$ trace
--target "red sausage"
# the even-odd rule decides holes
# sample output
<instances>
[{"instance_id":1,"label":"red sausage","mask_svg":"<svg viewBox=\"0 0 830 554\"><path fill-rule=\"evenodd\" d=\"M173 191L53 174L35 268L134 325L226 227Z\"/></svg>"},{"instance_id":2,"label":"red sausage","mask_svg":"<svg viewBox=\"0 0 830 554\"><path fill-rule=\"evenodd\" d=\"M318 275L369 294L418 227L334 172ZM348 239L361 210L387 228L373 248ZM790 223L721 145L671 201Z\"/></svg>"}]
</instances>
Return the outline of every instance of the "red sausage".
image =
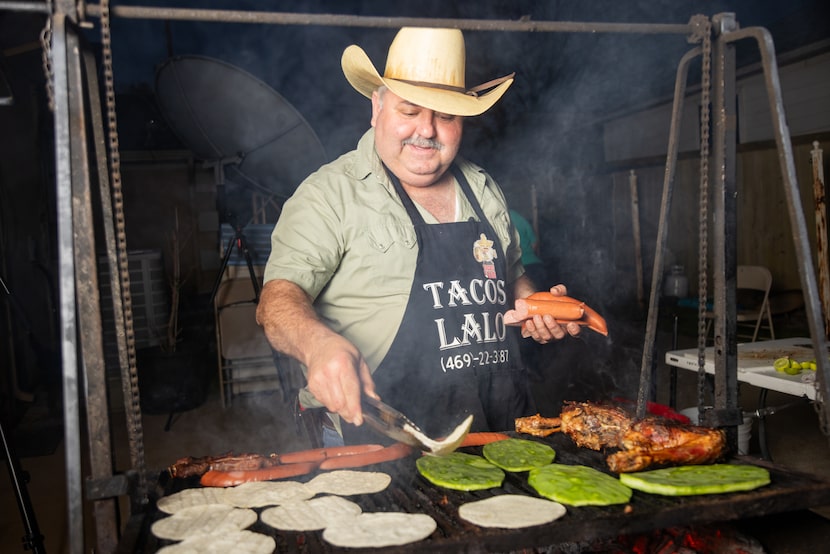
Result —
<instances>
[{"instance_id":1,"label":"red sausage","mask_svg":"<svg viewBox=\"0 0 830 554\"><path fill-rule=\"evenodd\" d=\"M509 436L503 433L493 432L478 432L474 433L468 433L459 447L464 447L483 446L490 443L510 438Z\"/></svg>"},{"instance_id":2,"label":"red sausage","mask_svg":"<svg viewBox=\"0 0 830 554\"><path fill-rule=\"evenodd\" d=\"M582 301L573 298L565 295L555 295L549 291L540 291L532 294L527 297L529 299L536 300L570 302L568 303L582 304Z\"/></svg>"},{"instance_id":3,"label":"red sausage","mask_svg":"<svg viewBox=\"0 0 830 554\"><path fill-rule=\"evenodd\" d=\"M575 322L581 325L586 326L590 329L607 337L608 333L607 324L603 317L583 302L568 296L557 296L548 291L540 291L530 295L525 299L545 301L556 301L581 305L584 310L584 315ZM523 325L522 332L522 336L526 338L530 336ZM507 315L510 311L505 314L505 322L509 324ZM562 321L562 323L567 323L567 321Z\"/></svg>"},{"instance_id":4,"label":"red sausage","mask_svg":"<svg viewBox=\"0 0 830 554\"><path fill-rule=\"evenodd\" d=\"M327 447L287 453L279 455L280 463L318 462L318 463L330 458L371 452L379 450L384 446L377 444L362 444L360 445L351 445L335 447Z\"/></svg>"},{"instance_id":5,"label":"red sausage","mask_svg":"<svg viewBox=\"0 0 830 554\"><path fill-rule=\"evenodd\" d=\"M343 455L326 459L319 465L319 469L324 470L328 470L360 467L396 460L408 456L413 453L413 448L408 445L399 442L389 446L366 452L349 455Z\"/></svg>"},{"instance_id":6,"label":"red sausage","mask_svg":"<svg viewBox=\"0 0 830 554\"><path fill-rule=\"evenodd\" d=\"M578 320L583 317L584 313L583 304L579 304L565 301L547 300L543 300L526 298L515 300L515 310L521 319L532 317L535 315L551 315L554 319L567 321Z\"/></svg>"},{"instance_id":7,"label":"red sausage","mask_svg":"<svg viewBox=\"0 0 830 554\"><path fill-rule=\"evenodd\" d=\"M201 476L200 485L211 487L232 487L247 482L274 480L305 475L316 469L319 464L318 462L302 462L297 463L278 465L254 470L238 471L224 471L210 470Z\"/></svg>"},{"instance_id":8,"label":"red sausage","mask_svg":"<svg viewBox=\"0 0 830 554\"><path fill-rule=\"evenodd\" d=\"M585 310L585 315L583 319L588 328L604 336L608 335L607 323L603 317L599 315L596 311L587 306L584 306Z\"/></svg>"},{"instance_id":9,"label":"red sausage","mask_svg":"<svg viewBox=\"0 0 830 554\"><path fill-rule=\"evenodd\" d=\"M594 331L605 336L608 335L607 325L604 319L595 312L590 316L586 309L586 314L585 319L574 321L556 321L561 324L576 323L581 326L585 326ZM522 322L521 336L526 339L532 335L526 328L526 322Z\"/></svg>"}]
</instances>

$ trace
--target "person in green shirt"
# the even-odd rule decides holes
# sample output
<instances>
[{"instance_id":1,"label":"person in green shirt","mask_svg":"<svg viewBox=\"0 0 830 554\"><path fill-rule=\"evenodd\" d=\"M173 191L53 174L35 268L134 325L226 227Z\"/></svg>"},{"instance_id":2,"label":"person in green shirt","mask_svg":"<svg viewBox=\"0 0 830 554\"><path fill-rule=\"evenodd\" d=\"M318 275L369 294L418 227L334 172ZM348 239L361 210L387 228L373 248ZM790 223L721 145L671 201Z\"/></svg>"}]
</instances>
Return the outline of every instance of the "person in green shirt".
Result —
<instances>
[{"instance_id":1,"label":"person in green shirt","mask_svg":"<svg viewBox=\"0 0 830 554\"><path fill-rule=\"evenodd\" d=\"M525 269L525 273L531 280L537 288L544 289L549 285L546 268L543 261L539 256L539 245L537 236L530 222L520 213L514 209L510 209L509 214L512 221L519 235L521 251L521 262Z\"/></svg>"},{"instance_id":2,"label":"person in green shirt","mask_svg":"<svg viewBox=\"0 0 830 554\"><path fill-rule=\"evenodd\" d=\"M469 90L465 85L465 45L459 29L402 28L390 46L384 76L380 75L363 50L354 44L344 51L340 64L349 83L372 102L371 127L355 148L309 176L285 203L272 235L272 250L266 267L257 318L273 348L298 360L305 368L308 386L299 394L302 407L325 406L345 443L376 442L379 438L363 429L362 396L379 397L411 418L429 435L440 437L467 415L474 415L473 431L512 430L514 418L536 413L518 346L518 328L504 325L504 312L537 289L524 274L517 235L510 222L504 195L490 174L458 155L465 117L479 115L494 105L512 83L512 74ZM536 316L526 324L533 341L545 342L580 333L577 323L559 324L549 316ZM551 288L553 294L567 294L564 285Z\"/></svg>"}]
</instances>

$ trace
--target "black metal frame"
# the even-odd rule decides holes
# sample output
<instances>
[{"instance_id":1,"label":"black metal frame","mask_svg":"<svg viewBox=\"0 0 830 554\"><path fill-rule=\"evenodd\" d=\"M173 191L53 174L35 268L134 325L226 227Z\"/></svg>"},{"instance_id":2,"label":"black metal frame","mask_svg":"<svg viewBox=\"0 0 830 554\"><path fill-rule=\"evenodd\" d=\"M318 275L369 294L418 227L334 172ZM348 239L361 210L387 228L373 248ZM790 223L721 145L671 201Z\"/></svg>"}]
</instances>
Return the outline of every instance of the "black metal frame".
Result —
<instances>
[{"instance_id":1,"label":"black metal frame","mask_svg":"<svg viewBox=\"0 0 830 554\"><path fill-rule=\"evenodd\" d=\"M739 29L733 14L719 14L714 17L714 72L719 78L714 80L715 133L713 139L716 219L714 246L714 310L716 315L714 332L715 390L715 408L708 422L716 426L727 426L733 444L735 439L735 427L742 421L737 396L736 275L737 269L736 166L735 53L733 43L745 39L754 39L759 46L781 170L797 257L802 289L805 293L807 318L815 352L828 352L828 344L810 248L807 227L798 187L791 141L787 128L773 41L768 31L760 27ZM638 415L643 416L655 364L655 342L660 292L662 288L663 251L666 245L678 149L680 125L689 63L701 54L701 48L694 48L683 57L678 67L655 257L638 403ZM817 402L826 402L830 397L830 358L818 355ZM827 428L828 421L820 421L822 428Z\"/></svg>"},{"instance_id":2,"label":"black metal frame","mask_svg":"<svg viewBox=\"0 0 830 554\"><path fill-rule=\"evenodd\" d=\"M84 552L80 432L79 381L78 353L83 361L92 476L91 481L102 486L87 489L86 498L93 500L99 551L113 551L119 539L114 495L124 494L123 476L112 476L109 429L94 241L92 230L89 144L95 145L96 176L101 187L110 267L117 267L111 219L103 128L97 103L94 63L82 45L76 28L88 17L103 17L103 6L70 0L56 0L52 3L0 1L0 9L42 13L51 19L55 106L55 147L63 370L63 383L70 553ZM716 72L725 78L716 82L714 155L716 206L722 216L715 231L716 256L715 275L716 423L732 426L737 405L735 314L736 228L734 220L735 161L734 52L732 42L753 37L760 46L800 273L815 351L828 351L806 227L795 175L791 142L787 131L772 39L766 30L760 28L738 29L732 13L713 16ZM106 14L121 18L294 25L325 25L396 28L408 25L447 26L480 31L671 34L693 36L699 32L699 15L687 24L660 24L408 18L115 6ZM678 150L679 122L689 62L701 52L697 47L681 59L678 70L642 365L638 412L643 414L653 372L659 292L662 288L662 260ZM142 474L129 480L134 516L138 516L147 496ZM830 398L830 357L819 357L819 397ZM142 437L131 436L135 426L129 428L134 470L143 471ZM137 526L131 517L121 542L128 543ZM123 340L119 340L119 358L124 369L129 354ZM137 395L137 384L124 383L124 397ZM120 298L116 271L112 271L114 300ZM124 320L116 316L117 336L124 337Z\"/></svg>"}]
</instances>

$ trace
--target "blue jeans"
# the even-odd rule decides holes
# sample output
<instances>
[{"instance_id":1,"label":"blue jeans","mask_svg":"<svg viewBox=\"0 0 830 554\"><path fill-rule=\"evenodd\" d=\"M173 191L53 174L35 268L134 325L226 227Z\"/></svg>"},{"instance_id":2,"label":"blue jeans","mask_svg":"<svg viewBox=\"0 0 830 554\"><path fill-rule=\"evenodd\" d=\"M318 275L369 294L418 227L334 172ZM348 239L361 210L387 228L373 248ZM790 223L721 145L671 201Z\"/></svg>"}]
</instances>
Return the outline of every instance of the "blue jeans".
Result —
<instances>
[{"instance_id":1,"label":"blue jeans","mask_svg":"<svg viewBox=\"0 0 830 554\"><path fill-rule=\"evenodd\" d=\"M343 446L344 442L343 437L335 430L330 427L323 425L322 428L322 441L323 447L328 447Z\"/></svg>"}]
</instances>

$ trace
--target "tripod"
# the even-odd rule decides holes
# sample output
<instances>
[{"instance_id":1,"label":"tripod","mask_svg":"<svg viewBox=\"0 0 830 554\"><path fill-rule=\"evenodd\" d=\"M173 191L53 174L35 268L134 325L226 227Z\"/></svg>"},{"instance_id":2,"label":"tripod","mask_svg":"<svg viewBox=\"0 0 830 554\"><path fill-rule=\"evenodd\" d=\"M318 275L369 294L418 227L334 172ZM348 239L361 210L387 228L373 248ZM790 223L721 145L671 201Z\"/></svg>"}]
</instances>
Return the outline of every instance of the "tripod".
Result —
<instances>
[{"instance_id":1,"label":"tripod","mask_svg":"<svg viewBox=\"0 0 830 554\"><path fill-rule=\"evenodd\" d=\"M23 546L26 551L30 550L36 554L46 553L43 541L43 536L40 532L26 485L29 476L22 469L16 454L6 435L2 421L0 421L0 437L7 463L10 476L15 492L18 506L25 531L23 539Z\"/></svg>"},{"instance_id":2,"label":"tripod","mask_svg":"<svg viewBox=\"0 0 830 554\"><path fill-rule=\"evenodd\" d=\"M239 250L245 259L254 292L254 303L259 303L260 287L254 269L247 241L241 227L236 222L233 226L234 230L234 236L230 238L226 247L225 252L210 298L210 306L214 301L231 256L235 248Z\"/></svg>"},{"instance_id":3,"label":"tripod","mask_svg":"<svg viewBox=\"0 0 830 554\"><path fill-rule=\"evenodd\" d=\"M242 227L233 215L229 215L229 219L234 231L234 235L228 242L208 303L212 306L231 256L235 247L241 252L246 261L254 292L254 304L259 302L260 287L253 268L253 264L246 238L242 231ZM239 155L207 164L213 167L219 193L219 204L225 204L224 192L225 180L225 166L239 163L241 159ZM220 211L226 211L225 206L220 206Z\"/></svg>"}]
</instances>

